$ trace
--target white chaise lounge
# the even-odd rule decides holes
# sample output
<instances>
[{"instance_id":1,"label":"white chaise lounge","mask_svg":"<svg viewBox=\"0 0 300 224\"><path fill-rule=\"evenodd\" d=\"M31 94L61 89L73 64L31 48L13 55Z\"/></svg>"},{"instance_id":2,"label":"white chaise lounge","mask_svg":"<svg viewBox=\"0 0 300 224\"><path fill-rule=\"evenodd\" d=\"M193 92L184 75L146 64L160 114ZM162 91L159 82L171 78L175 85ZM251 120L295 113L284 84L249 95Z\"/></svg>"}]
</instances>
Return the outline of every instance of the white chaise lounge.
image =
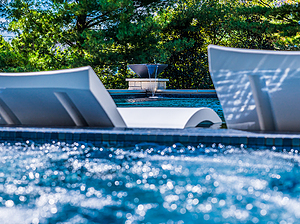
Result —
<instances>
[{"instance_id":1,"label":"white chaise lounge","mask_svg":"<svg viewBox=\"0 0 300 224\"><path fill-rule=\"evenodd\" d=\"M209 66L211 76L224 112L225 120L228 128L247 130L278 131L300 131L300 106L299 102L300 96L300 52L236 49L211 45L208 46Z\"/></svg>"},{"instance_id":2,"label":"white chaise lounge","mask_svg":"<svg viewBox=\"0 0 300 224\"><path fill-rule=\"evenodd\" d=\"M60 126L109 127L174 128L182 128L195 127L200 123L207 121L214 123L222 122L217 114L212 110L208 108L117 108L113 100L91 67L83 67L81 68L55 71L28 73L0 73L0 125L35 126Z\"/></svg>"}]
</instances>

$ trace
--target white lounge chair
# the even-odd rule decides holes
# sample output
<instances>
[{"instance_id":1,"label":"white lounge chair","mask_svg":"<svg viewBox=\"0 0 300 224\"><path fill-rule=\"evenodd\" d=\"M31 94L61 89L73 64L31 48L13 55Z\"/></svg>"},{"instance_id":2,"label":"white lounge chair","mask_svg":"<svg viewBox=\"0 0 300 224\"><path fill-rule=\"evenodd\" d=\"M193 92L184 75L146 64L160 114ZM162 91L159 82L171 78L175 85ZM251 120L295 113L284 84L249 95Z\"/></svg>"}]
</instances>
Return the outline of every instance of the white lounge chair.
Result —
<instances>
[{"instance_id":1,"label":"white lounge chair","mask_svg":"<svg viewBox=\"0 0 300 224\"><path fill-rule=\"evenodd\" d=\"M208 46L209 64L210 72L217 94L222 106L226 123L228 128L247 130L278 131L300 131L300 106L299 102L300 96L300 52L237 49L210 45Z\"/></svg>"},{"instance_id":2,"label":"white lounge chair","mask_svg":"<svg viewBox=\"0 0 300 224\"><path fill-rule=\"evenodd\" d=\"M47 126L68 126L103 127L130 127L181 128L194 127L203 122L208 121L212 123L219 123L221 121L217 114L212 110L208 108L117 108L113 100L91 67L80 68L54 71L27 73L0 73L0 125Z\"/></svg>"}]
</instances>

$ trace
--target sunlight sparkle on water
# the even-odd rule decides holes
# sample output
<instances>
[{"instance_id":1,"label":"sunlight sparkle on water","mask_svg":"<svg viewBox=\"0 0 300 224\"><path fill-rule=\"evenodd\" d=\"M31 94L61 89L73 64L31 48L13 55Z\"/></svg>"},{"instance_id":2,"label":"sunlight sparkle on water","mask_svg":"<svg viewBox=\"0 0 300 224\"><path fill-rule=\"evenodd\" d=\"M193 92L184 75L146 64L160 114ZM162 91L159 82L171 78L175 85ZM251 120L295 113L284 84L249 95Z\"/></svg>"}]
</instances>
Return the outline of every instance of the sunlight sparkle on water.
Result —
<instances>
[{"instance_id":1,"label":"sunlight sparkle on water","mask_svg":"<svg viewBox=\"0 0 300 224\"><path fill-rule=\"evenodd\" d=\"M298 151L280 151L275 148L257 150L244 148L243 144L240 148L214 144L208 148L200 144L196 146L184 146L180 144L169 146L144 143L125 148L108 146L99 148L83 143L68 144L57 142L39 145L29 141L25 143L5 144L0 144L0 223L196 223L296 223L300 216L300 202L299 163L300 159Z\"/></svg>"}]
</instances>

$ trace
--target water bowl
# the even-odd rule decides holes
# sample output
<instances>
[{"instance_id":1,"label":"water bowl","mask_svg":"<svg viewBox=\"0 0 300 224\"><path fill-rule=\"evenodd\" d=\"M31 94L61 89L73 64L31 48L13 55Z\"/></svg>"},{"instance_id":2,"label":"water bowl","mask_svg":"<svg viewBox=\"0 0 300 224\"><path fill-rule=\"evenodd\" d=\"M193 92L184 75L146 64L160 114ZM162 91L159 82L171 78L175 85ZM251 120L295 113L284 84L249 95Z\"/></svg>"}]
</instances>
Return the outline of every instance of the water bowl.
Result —
<instances>
[{"instance_id":1,"label":"water bowl","mask_svg":"<svg viewBox=\"0 0 300 224\"><path fill-rule=\"evenodd\" d=\"M168 65L166 64L131 64L127 66L134 71L140 78L154 78L165 69Z\"/></svg>"}]
</instances>

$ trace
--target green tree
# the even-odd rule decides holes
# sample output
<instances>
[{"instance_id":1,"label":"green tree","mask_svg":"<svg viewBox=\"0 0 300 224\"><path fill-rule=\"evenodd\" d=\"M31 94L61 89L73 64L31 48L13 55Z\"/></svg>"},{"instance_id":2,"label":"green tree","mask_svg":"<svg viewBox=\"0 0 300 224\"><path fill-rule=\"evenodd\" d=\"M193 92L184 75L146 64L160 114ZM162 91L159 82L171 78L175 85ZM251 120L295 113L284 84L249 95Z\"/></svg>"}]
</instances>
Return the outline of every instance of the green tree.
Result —
<instances>
[{"instance_id":1,"label":"green tree","mask_svg":"<svg viewBox=\"0 0 300 224\"><path fill-rule=\"evenodd\" d=\"M228 33L225 27L230 8L226 5L214 0L200 1L189 0L185 1L178 1L173 5L176 7L171 6L160 16L164 18L159 19L165 22L162 31L162 42L161 47L166 53L164 54L165 62L169 65L163 75L170 79L169 86L171 88L193 88L197 89L208 88L213 88L208 69L207 45L212 44L220 44L221 42Z\"/></svg>"},{"instance_id":2,"label":"green tree","mask_svg":"<svg viewBox=\"0 0 300 224\"><path fill-rule=\"evenodd\" d=\"M29 62L28 64L28 59L23 57L23 55L18 52L18 49L14 48L15 47L8 42L7 41L6 42L2 36L0 36L0 72L19 72L36 71L36 69L30 66Z\"/></svg>"},{"instance_id":3,"label":"green tree","mask_svg":"<svg viewBox=\"0 0 300 224\"><path fill-rule=\"evenodd\" d=\"M214 0L199 1L189 0L177 1L176 7L170 7L160 16L165 19L159 18L163 21L162 38L162 43L160 47L164 49L166 53L163 55L169 65L163 75L171 80L169 84L171 88L213 88L212 82L209 75L208 66L207 46L210 44L215 44L224 46L246 48L267 49L274 49L274 26L267 21L266 16L276 4L268 5L261 1L254 1L244 2L233 0L222 1Z\"/></svg>"},{"instance_id":4,"label":"green tree","mask_svg":"<svg viewBox=\"0 0 300 224\"><path fill-rule=\"evenodd\" d=\"M273 34L276 38L276 48L282 50L300 50L300 6L297 1L293 1L289 0L290 1L285 1L277 7L274 7L274 9L269 11L267 18L268 21L271 26L275 27L273 30Z\"/></svg>"},{"instance_id":5,"label":"green tree","mask_svg":"<svg viewBox=\"0 0 300 224\"><path fill-rule=\"evenodd\" d=\"M170 79L169 88L213 88L208 69L207 45L212 44L244 48L269 49L298 49L299 44L299 5L291 1L285 2L258 0L249 1L231 0L172 0L168 1L158 0L114 0L14 0L7 5L0 7L0 12L6 16L10 22L8 30L15 33L16 37L9 43L1 39L2 53L2 60L0 67L3 71L35 71L68 68L91 65L107 88L127 88L125 78L135 76L126 68L129 63L165 63L170 66L160 75Z\"/></svg>"},{"instance_id":6,"label":"green tree","mask_svg":"<svg viewBox=\"0 0 300 224\"><path fill-rule=\"evenodd\" d=\"M143 63L153 60L152 56L156 50L158 40L156 34L160 30L153 20L153 15L159 7L164 7L164 1L152 0L145 1L131 0L118 0L114 1L104 0L81 0L73 1L57 0L41 1L31 0L15 0L6 7L6 12L10 22L8 30L17 34L11 44L19 51L23 58L28 58L29 65L36 70L49 70L76 67L90 65L99 72L99 76L105 75L114 75L118 70L123 76L123 84L128 72L124 67L129 63Z\"/></svg>"}]
</instances>

